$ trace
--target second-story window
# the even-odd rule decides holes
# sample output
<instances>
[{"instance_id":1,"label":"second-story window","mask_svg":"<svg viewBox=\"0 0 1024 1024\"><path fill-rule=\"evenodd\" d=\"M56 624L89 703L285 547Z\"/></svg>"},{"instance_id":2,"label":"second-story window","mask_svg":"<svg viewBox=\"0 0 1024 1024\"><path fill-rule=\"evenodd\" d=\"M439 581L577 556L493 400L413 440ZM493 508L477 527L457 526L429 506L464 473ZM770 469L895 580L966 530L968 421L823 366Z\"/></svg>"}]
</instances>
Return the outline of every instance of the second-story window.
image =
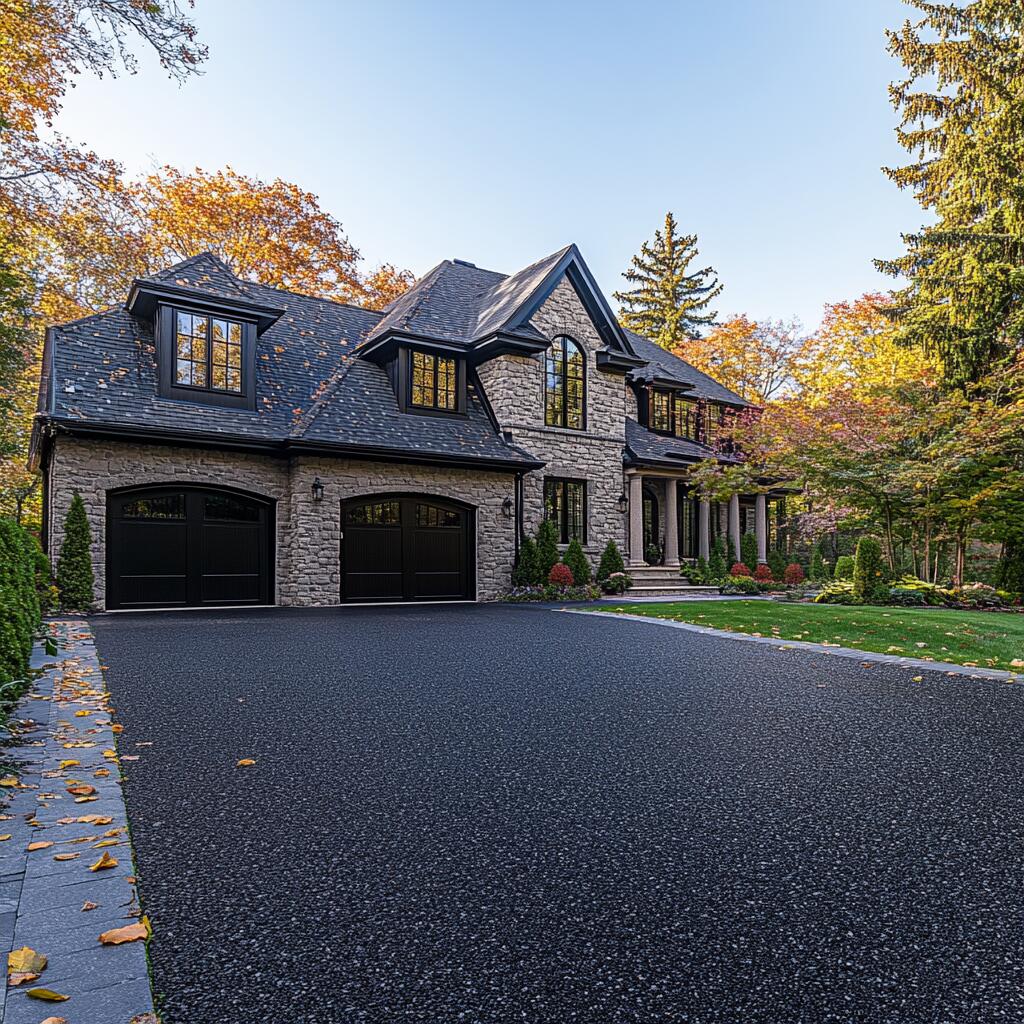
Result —
<instances>
[{"instance_id":1,"label":"second-story window","mask_svg":"<svg viewBox=\"0 0 1024 1024\"><path fill-rule=\"evenodd\" d=\"M708 446L713 446L719 437L723 416L723 408L719 405L709 402L704 405L703 420L703 443Z\"/></svg>"},{"instance_id":2,"label":"second-story window","mask_svg":"<svg viewBox=\"0 0 1024 1024\"><path fill-rule=\"evenodd\" d=\"M673 397L671 393L666 391L652 390L650 394L650 407L649 426L652 430L664 433L672 433L672 415Z\"/></svg>"},{"instance_id":3,"label":"second-story window","mask_svg":"<svg viewBox=\"0 0 1024 1024\"><path fill-rule=\"evenodd\" d=\"M207 315L175 310L176 331L174 385L239 394L242 390L242 350L243 328L242 323Z\"/></svg>"},{"instance_id":4,"label":"second-story window","mask_svg":"<svg viewBox=\"0 0 1024 1024\"><path fill-rule=\"evenodd\" d=\"M410 405L420 408L453 411L457 409L457 365L455 359L422 352L411 352L410 393Z\"/></svg>"},{"instance_id":5,"label":"second-story window","mask_svg":"<svg viewBox=\"0 0 1024 1024\"><path fill-rule=\"evenodd\" d=\"M576 342L563 335L554 340L545 357L545 425L583 430L585 425L585 368L583 351Z\"/></svg>"},{"instance_id":6,"label":"second-story window","mask_svg":"<svg viewBox=\"0 0 1024 1024\"><path fill-rule=\"evenodd\" d=\"M675 401L675 434L679 437L691 440L697 440L697 404L692 401L677 397Z\"/></svg>"}]
</instances>

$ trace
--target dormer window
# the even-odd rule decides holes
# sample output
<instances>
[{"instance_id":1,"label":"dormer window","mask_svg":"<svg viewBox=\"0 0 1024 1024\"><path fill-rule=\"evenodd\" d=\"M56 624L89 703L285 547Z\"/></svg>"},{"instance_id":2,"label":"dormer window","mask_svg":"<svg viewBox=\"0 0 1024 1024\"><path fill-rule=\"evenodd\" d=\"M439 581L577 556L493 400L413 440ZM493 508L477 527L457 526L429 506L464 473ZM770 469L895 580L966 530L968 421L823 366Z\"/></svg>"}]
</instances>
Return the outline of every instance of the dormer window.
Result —
<instances>
[{"instance_id":1,"label":"dormer window","mask_svg":"<svg viewBox=\"0 0 1024 1024\"><path fill-rule=\"evenodd\" d=\"M669 391L653 390L650 397L649 429L659 432L669 434L673 433L673 395Z\"/></svg>"},{"instance_id":2,"label":"dormer window","mask_svg":"<svg viewBox=\"0 0 1024 1024\"><path fill-rule=\"evenodd\" d=\"M697 422L698 406L696 402L677 396L675 400L675 434L679 437L694 441L698 440L698 426Z\"/></svg>"},{"instance_id":3,"label":"dormer window","mask_svg":"<svg viewBox=\"0 0 1024 1024\"><path fill-rule=\"evenodd\" d=\"M174 385L238 394L242 392L242 367L243 325L239 322L176 309L175 366Z\"/></svg>"},{"instance_id":4,"label":"dormer window","mask_svg":"<svg viewBox=\"0 0 1024 1024\"><path fill-rule=\"evenodd\" d=\"M157 337L160 394L165 397L205 404L251 409L255 407L255 371L257 323L243 318L237 314L219 313L212 309L204 310L198 301L195 308L175 305L160 305L157 319Z\"/></svg>"},{"instance_id":5,"label":"dormer window","mask_svg":"<svg viewBox=\"0 0 1024 1024\"><path fill-rule=\"evenodd\" d=\"M456 411L458 403L457 361L453 358L413 350L411 354L410 381L410 406L421 409L444 411Z\"/></svg>"}]
</instances>

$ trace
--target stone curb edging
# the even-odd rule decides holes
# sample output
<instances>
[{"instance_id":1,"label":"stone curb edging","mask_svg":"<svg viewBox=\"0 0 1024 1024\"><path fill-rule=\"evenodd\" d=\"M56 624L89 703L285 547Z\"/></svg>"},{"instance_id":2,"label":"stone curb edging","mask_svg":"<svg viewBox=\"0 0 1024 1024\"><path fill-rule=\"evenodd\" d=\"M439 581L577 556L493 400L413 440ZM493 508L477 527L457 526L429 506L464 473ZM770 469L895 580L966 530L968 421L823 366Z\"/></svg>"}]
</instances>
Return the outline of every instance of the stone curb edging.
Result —
<instances>
[{"instance_id":1,"label":"stone curb edging","mask_svg":"<svg viewBox=\"0 0 1024 1024\"><path fill-rule=\"evenodd\" d=\"M64 620L48 623L59 653L51 657L37 644L31 666L41 673L13 711L10 723L14 741L4 746L3 757L20 782L1 791L12 796L3 809L0 833L12 836L0 843L0 936L5 952L27 946L49 959L38 979L5 989L0 1016L1 1024L37 1024L48 1016L65 1017L73 1024L156 1024L144 940L106 946L98 940L102 932L138 923L141 916L118 757L107 692L91 631L84 620ZM63 1002L46 1002L24 994L38 986L70 997ZM90 871L105 853L117 862L115 867ZM77 795L67 792L73 780L96 791ZM53 843L45 848L27 851L31 842ZM55 856L78 855L58 861ZM61 768L61 762L79 762Z\"/></svg>"},{"instance_id":2,"label":"stone curb edging","mask_svg":"<svg viewBox=\"0 0 1024 1024\"><path fill-rule=\"evenodd\" d=\"M995 680L1009 682L1024 681L1022 674L1004 670L965 666L952 663L930 661L903 656L864 651L850 648L828 646L809 642L766 637L756 637L746 633L728 631L656 617L562 607L555 610L569 614L587 615L635 621L681 629L696 633L770 646L778 650L788 650L792 649L865 661L890 664L905 668L941 672L947 675L961 675L969 678Z\"/></svg>"}]
</instances>

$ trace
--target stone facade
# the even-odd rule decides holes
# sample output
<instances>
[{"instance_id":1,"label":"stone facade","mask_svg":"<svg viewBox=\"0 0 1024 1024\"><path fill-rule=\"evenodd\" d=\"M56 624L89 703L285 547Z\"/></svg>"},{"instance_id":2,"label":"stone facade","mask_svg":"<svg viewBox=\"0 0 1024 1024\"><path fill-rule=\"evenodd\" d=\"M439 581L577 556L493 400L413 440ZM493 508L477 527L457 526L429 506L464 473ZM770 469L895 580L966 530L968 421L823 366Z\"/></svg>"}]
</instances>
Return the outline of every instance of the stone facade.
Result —
<instances>
[{"instance_id":1,"label":"stone facade","mask_svg":"<svg viewBox=\"0 0 1024 1024\"><path fill-rule=\"evenodd\" d=\"M545 476L586 479L587 543L584 548L594 562L609 539L623 548L627 540L627 519L619 510L619 499L624 489L623 458L628 400L633 397L622 376L598 370L595 353L605 345L571 284L564 278L530 321L532 326L549 338L568 334L582 347L586 360L586 430L580 431L545 426L544 409L544 356L501 356L482 365L478 372L499 424L517 446L547 463L544 469L526 474L524 481L525 528L532 534L543 516L543 483Z\"/></svg>"},{"instance_id":2,"label":"stone facade","mask_svg":"<svg viewBox=\"0 0 1024 1024\"><path fill-rule=\"evenodd\" d=\"M420 493L459 500L476 508L477 598L493 599L507 586L514 557L514 522L500 511L505 497L513 498L513 475L456 468L418 466L345 459L295 457L288 459L229 452L117 442L88 441L63 436L57 439L50 465L49 546L56 559L63 537L63 523L74 491L83 497L91 528L97 604L103 607L105 590L107 490L130 486L173 483L237 487L276 501L275 573L278 604L312 606L340 603L340 504L346 498L389 492ZM312 501L311 484L318 474L326 487L323 502Z\"/></svg>"}]
</instances>

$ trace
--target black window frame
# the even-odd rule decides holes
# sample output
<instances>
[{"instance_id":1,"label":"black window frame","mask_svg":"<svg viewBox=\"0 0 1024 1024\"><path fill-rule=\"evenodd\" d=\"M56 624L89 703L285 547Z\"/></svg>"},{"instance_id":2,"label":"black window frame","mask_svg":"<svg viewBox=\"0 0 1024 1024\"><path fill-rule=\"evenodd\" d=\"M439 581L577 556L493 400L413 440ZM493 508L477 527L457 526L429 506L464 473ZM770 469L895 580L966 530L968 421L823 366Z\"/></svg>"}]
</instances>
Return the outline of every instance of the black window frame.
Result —
<instances>
[{"instance_id":1,"label":"black window frame","mask_svg":"<svg viewBox=\"0 0 1024 1024\"><path fill-rule=\"evenodd\" d=\"M427 416L456 417L467 417L467 404L466 361L464 357L450 351L419 346L403 347L399 351L396 358L390 361L387 368L399 401L399 407L402 412ZM455 407L450 409L439 407L414 404L412 398L414 356L418 353L424 355L453 360L455 364Z\"/></svg>"},{"instance_id":2,"label":"black window frame","mask_svg":"<svg viewBox=\"0 0 1024 1024\"><path fill-rule=\"evenodd\" d=\"M675 398L673 419L675 436L696 442L699 438L699 402L677 395Z\"/></svg>"},{"instance_id":3,"label":"black window frame","mask_svg":"<svg viewBox=\"0 0 1024 1024\"><path fill-rule=\"evenodd\" d=\"M545 519L553 518L548 514L549 500L549 490L557 488L561 491L558 516L554 520L558 529L560 545L567 545L574 539L578 539L581 545L587 545L588 523L588 506L587 483L586 479L563 477L545 477L543 483L543 512ZM575 538L571 532L569 518L569 487L580 487L580 535Z\"/></svg>"},{"instance_id":4,"label":"black window frame","mask_svg":"<svg viewBox=\"0 0 1024 1024\"><path fill-rule=\"evenodd\" d=\"M674 434L674 408L675 398L674 393L668 390L659 388L652 388L649 394L648 417L648 429L658 434L670 435ZM658 404L661 399L665 402L665 411L664 425L659 425L655 417Z\"/></svg>"},{"instance_id":5,"label":"black window frame","mask_svg":"<svg viewBox=\"0 0 1024 1024\"><path fill-rule=\"evenodd\" d=\"M544 423L546 427L577 431L587 431L587 395L588 387L586 350L574 337L562 333L554 338L544 354L543 369L543 382ZM581 385L579 408L579 425L569 425L569 419L569 344L579 352L582 371L578 379ZM553 392L548 383L557 350L561 355L561 386L560 390L561 406L560 422L553 422L551 404L549 400Z\"/></svg>"},{"instance_id":6,"label":"black window frame","mask_svg":"<svg viewBox=\"0 0 1024 1024\"><path fill-rule=\"evenodd\" d=\"M255 363L257 332L257 322L233 311L229 312L195 303L168 303L158 306L156 326L159 392L161 396L185 401L251 410L255 408ZM212 352L211 336L213 320L223 320L241 325L241 354L240 358L241 390L235 391L177 382L177 316L179 312L206 319L206 363L208 384L212 377Z\"/></svg>"},{"instance_id":7,"label":"black window frame","mask_svg":"<svg viewBox=\"0 0 1024 1024\"><path fill-rule=\"evenodd\" d=\"M459 370L459 360L452 355L413 349L408 352L408 381L409 385L408 406L413 410L446 413L458 412L459 388L458 384ZM432 361L432 402L424 402L416 401L415 396L416 385L415 380L417 359ZM443 392L451 396L451 405L439 404L439 397L442 393L439 383L441 362L451 363L451 388Z\"/></svg>"}]
</instances>

